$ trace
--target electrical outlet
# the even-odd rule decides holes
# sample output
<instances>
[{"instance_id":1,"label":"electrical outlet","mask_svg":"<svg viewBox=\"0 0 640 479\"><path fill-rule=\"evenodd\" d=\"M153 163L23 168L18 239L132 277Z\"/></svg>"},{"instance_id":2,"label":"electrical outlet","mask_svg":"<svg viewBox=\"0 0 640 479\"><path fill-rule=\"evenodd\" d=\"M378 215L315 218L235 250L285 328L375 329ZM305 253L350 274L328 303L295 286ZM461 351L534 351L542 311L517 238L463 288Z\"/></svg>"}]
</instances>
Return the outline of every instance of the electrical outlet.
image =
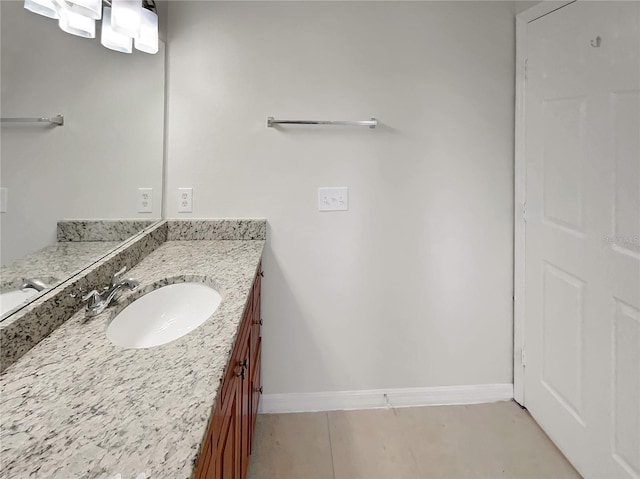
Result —
<instances>
[{"instance_id":1,"label":"electrical outlet","mask_svg":"<svg viewBox=\"0 0 640 479\"><path fill-rule=\"evenodd\" d=\"M153 204L152 193L152 188L138 188L138 194L137 211L141 213L151 213Z\"/></svg>"},{"instance_id":2,"label":"electrical outlet","mask_svg":"<svg viewBox=\"0 0 640 479\"><path fill-rule=\"evenodd\" d=\"M8 188L4 187L0 188L0 212L5 214L8 210Z\"/></svg>"},{"instance_id":3,"label":"electrical outlet","mask_svg":"<svg viewBox=\"0 0 640 479\"><path fill-rule=\"evenodd\" d=\"M193 195L193 188L178 188L178 213L191 213L193 209L192 203Z\"/></svg>"},{"instance_id":4,"label":"electrical outlet","mask_svg":"<svg viewBox=\"0 0 640 479\"><path fill-rule=\"evenodd\" d=\"M318 189L318 211L344 211L348 210L348 187L323 187Z\"/></svg>"}]
</instances>

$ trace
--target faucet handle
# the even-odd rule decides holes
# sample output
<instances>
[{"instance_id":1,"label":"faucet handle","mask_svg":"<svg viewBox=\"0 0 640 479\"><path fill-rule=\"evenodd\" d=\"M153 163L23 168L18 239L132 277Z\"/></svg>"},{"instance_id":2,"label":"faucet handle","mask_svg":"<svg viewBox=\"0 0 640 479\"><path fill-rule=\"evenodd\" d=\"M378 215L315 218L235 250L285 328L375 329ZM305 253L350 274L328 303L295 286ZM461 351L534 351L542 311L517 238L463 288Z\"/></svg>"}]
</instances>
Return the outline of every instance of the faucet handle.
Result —
<instances>
[{"instance_id":1,"label":"faucet handle","mask_svg":"<svg viewBox=\"0 0 640 479\"><path fill-rule=\"evenodd\" d=\"M124 274L127 269L126 265L122 267L122 269L117 272L113 274L111 281L111 287L113 287L119 280L120 276Z\"/></svg>"},{"instance_id":2,"label":"faucet handle","mask_svg":"<svg viewBox=\"0 0 640 479\"><path fill-rule=\"evenodd\" d=\"M91 308L93 307L101 301L100 293L96 290L94 289L82 297L82 302L86 301L87 303L87 308Z\"/></svg>"},{"instance_id":3,"label":"faucet handle","mask_svg":"<svg viewBox=\"0 0 640 479\"><path fill-rule=\"evenodd\" d=\"M98 291L94 289L94 290L84 294L83 295L81 299L82 301L86 301L92 297L94 297L99 294Z\"/></svg>"}]
</instances>

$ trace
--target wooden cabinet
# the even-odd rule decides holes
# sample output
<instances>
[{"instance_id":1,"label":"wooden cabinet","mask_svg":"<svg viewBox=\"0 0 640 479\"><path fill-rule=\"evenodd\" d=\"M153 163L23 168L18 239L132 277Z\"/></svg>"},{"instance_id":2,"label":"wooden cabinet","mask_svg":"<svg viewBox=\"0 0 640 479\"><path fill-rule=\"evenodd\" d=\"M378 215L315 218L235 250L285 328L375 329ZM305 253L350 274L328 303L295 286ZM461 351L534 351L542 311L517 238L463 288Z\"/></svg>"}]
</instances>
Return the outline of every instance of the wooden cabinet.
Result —
<instances>
[{"instance_id":1,"label":"wooden cabinet","mask_svg":"<svg viewBox=\"0 0 640 479\"><path fill-rule=\"evenodd\" d=\"M252 440L253 435L252 433L255 427L259 402L262 391L261 376L260 372L261 364L261 329L263 321L261 314L261 286L262 270L260 264L258 270L253 286L252 294L253 298L252 305L252 315L250 349L250 369L249 373L250 387L250 414L249 419L251 434L249 434L249 455L253 447Z\"/></svg>"},{"instance_id":2,"label":"wooden cabinet","mask_svg":"<svg viewBox=\"0 0 640 479\"><path fill-rule=\"evenodd\" d=\"M262 269L260 263L244 312L238 335L221 385L211 421L203 443L195 475L195 479L245 479L247 475L252 443L252 437L255 426L260 396L262 392L260 369L261 339L262 320L260 314L260 301Z\"/></svg>"}]
</instances>

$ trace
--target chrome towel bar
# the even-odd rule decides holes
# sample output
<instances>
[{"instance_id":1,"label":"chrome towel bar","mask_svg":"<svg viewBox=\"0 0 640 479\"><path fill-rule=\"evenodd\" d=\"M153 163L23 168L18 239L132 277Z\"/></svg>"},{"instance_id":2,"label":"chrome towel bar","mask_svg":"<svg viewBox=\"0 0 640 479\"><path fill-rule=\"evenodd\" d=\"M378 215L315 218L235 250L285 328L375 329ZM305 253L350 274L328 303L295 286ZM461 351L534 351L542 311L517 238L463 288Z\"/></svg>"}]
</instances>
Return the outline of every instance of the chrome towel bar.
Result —
<instances>
[{"instance_id":1,"label":"chrome towel bar","mask_svg":"<svg viewBox=\"0 0 640 479\"><path fill-rule=\"evenodd\" d=\"M64 125L64 115L57 115L53 117L43 117L21 118L0 118L1 123L47 123L61 126Z\"/></svg>"},{"instance_id":2,"label":"chrome towel bar","mask_svg":"<svg viewBox=\"0 0 640 479\"><path fill-rule=\"evenodd\" d=\"M375 128L379 122L376 118L372 118L369 120L341 121L315 120L279 120L272 117L267 117L267 127L273 127L278 124L287 124L310 125L328 125L351 126L368 126L371 128Z\"/></svg>"}]
</instances>

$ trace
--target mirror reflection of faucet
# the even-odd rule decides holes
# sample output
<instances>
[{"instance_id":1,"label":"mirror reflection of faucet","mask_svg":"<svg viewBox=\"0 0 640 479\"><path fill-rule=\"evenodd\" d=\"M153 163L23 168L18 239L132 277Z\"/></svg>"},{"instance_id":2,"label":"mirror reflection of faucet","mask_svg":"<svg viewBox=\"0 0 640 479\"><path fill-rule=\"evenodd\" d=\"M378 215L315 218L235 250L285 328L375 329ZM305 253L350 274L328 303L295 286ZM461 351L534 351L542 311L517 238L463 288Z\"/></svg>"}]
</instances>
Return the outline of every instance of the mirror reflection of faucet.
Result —
<instances>
[{"instance_id":1,"label":"mirror reflection of faucet","mask_svg":"<svg viewBox=\"0 0 640 479\"><path fill-rule=\"evenodd\" d=\"M81 300L86 301L86 308L85 317L92 317L101 313L114 301L118 299L121 294L123 289L126 288L133 291L139 286L139 282L133 278L120 278L126 270L126 266L114 274L108 287L105 287L103 291L99 292L95 289L84 295Z\"/></svg>"},{"instance_id":2,"label":"mirror reflection of faucet","mask_svg":"<svg viewBox=\"0 0 640 479\"><path fill-rule=\"evenodd\" d=\"M18 307L25 305L36 297L38 293L47 289L51 286L40 279L31 278L29 279L24 279L19 287L13 286L11 287L15 289L0 290L0 315L4 315ZM49 277L47 281L51 281Z\"/></svg>"},{"instance_id":3,"label":"mirror reflection of faucet","mask_svg":"<svg viewBox=\"0 0 640 479\"><path fill-rule=\"evenodd\" d=\"M19 288L22 292L28 289L33 289L40 292L50 287L43 281L39 279L33 278L29 278L24 280L24 281Z\"/></svg>"}]
</instances>

